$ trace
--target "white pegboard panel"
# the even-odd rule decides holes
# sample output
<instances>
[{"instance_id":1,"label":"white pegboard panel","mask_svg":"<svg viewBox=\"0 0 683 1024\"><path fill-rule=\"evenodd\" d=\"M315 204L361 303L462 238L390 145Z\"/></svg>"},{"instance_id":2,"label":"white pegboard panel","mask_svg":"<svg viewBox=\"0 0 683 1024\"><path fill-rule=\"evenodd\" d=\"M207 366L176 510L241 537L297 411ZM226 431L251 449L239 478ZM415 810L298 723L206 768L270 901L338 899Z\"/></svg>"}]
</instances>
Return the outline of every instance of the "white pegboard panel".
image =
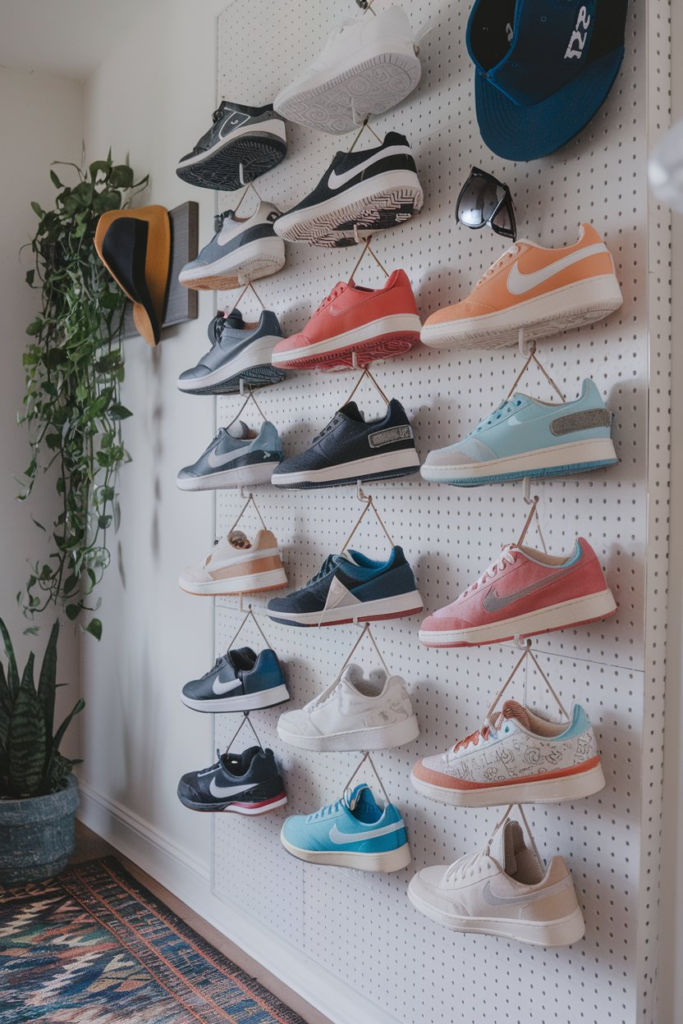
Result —
<instances>
[{"instance_id":1,"label":"white pegboard panel","mask_svg":"<svg viewBox=\"0 0 683 1024\"><path fill-rule=\"evenodd\" d=\"M625 63L607 102L589 127L560 154L528 165L501 161L482 145L474 115L472 68L463 42L470 4L415 0L407 8L413 24L432 23L421 45L423 81L405 104L373 122L380 135L391 128L405 133L413 147L425 193L425 209L405 226L377 236L373 245L387 268L403 267L411 277L422 316L464 296L506 245L490 231L470 232L454 223L457 192L474 164L489 170L511 186L522 235L552 246L573 242L582 221L592 221L612 249L625 302L610 320L540 343L539 356L569 397L577 394L583 377L594 377L614 414L619 466L603 472L538 484L543 532L551 552L568 552L579 534L595 546L620 605L618 615L604 623L538 638L541 663L566 704L580 700L596 726L607 778L604 792L578 804L535 806L529 813L541 850L568 857L587 921L587 939L570 950L544 951L485 936L456 936L424 920L407 902L406 887L413 872L426 864L448 861L483 844L498 810L456 810L418 798L407 778L416 757L445 748L479 725L492 696L518 656L513 644L462 651L428 651L416 640L420 617L376 625L375 634L388 659L407 679L423 733L413 745L376 756L385 785L406 816L414 859L410 869L389 877L303 865L280 850L278 836L284 812L255 819L220 817L214 830L214 891L235 902L408 1024L487 1017L508 1021L651 1022L658 845L668 513L668 222L649 207L644 169L649 132L666 121L668 106L668 0L631 0ZM520 484L462 490L426 484L419 477L368 486L392 535L406 550L429 612L449 602L494 559L502 543L517 538L526 513ZM352 0L235 0L219 19L219 99L264 104L318 54L336 20L358 13ZM450 353L421 349L375 368L381 387L407 405L421 456L464 435L502 400L522 363L517 351ZM283 493L264 486L257 493L258 506L283 546L291 586L301 586L343 541L361 510L353 488ZM347 277L359 253L289 245L285 270L255 285L288 334L300 329L336 281ZM281 431L286 453L301 451L352 390L354 376L300 374L257 394L260 406ZM299 706L330 682L358 634L354 626L304 631L269 623L263 616L265 632L286 664L294 706ZM354 754L316 755L284 748L274 731L280 708L254 716L262 740L275 748L286 775L290 811L310 811L339 796L355 765ZM286 210L316 185L335 151L351 143L288 124L288 159L256 184L261 196ZM227 598L216 603L216 652L224 652L241 618ZM242 504L235 491L217 494L218 533L229 528ZM368 554L387 546L372 517L367 517L354 543ZM521 387L547 399L554 396L540 374L531 373ZM229 423L239 407L237 397L218 400L218 424ZM226 744L236 725L231 715L216 718L216 740ZM358 283L380 284L382 274L370 259L357 274ZM380 413L380 399L364 386L358 402L368 413ZM530 674L530 700L550 710L545 693ZM356 656L371 668L377 659L367 643ZM648 61L657 71L651 93L645 89ZM234 206L234 196L223 196L219 208ZM243 312L256 313L252 299L244 299Z\"/></svg>"}]
</instances>

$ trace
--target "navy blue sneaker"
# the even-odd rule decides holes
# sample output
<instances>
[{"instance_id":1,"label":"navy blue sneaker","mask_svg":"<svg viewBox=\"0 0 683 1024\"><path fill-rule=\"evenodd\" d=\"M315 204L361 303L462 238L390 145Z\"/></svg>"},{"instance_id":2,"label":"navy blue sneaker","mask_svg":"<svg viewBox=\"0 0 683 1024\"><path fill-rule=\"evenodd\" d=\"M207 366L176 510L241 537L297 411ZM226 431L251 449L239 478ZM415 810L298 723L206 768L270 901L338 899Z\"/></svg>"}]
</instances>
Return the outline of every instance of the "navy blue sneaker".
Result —
<instances>
[{"instance_id":1,"label":"navy blue sneaker","mask_svg":"<svg viewBox=\"0 0 683 1024\"><path fill-rule=\"evenodd\" d=\"M377 420L366 422L355 401L349 402L337 412L331 422L315 437L307 450L280 463L272 475L272 483L280 487L305 489L325 487L404 476L418 471L420 463L415 446L413 431L403 406L395 398L389 402L385 416Z\"/></svg>"},{"instance_id":2,"label":"navy blue sneaker","mask_svg":"<svg viewBox=\"0 0 683 1024\"><path fill-rule=\"evenodd\" d=\"M190 681L183 687L181 699L186 706L194 710L212 713L253 711L280 704L290 699L288 691L277 655L270 649L262 650L258 656L252 649L245 647L228 652L225 656L218 658L213 668L198 680Z\"/></svg>"},{"instance_id":3,"label":"navy blue sneaker","mask_svg":"<svg viewBox=\"0 0 683 1024\"><path fill-rule=\"evenodd\" d=\"M193 491L243 486L252 486L270 482L273 470L283 458L282 444L276 427L271 422L264 422L258 434L240 420L227 428L221 428L205 451L195 463L180 470L177 477L177 485L180 489Z\"/></svg>"},{"instance_id":4,"label":"navy blue sneaker","mask_svg":"<svg viewBox=\"0 0 683 1024\"><path fill-rule=\"evenodd\" d=\"M352 550L328 556L318 573L301 589L283 598L272 598L267 607L267 613L271 619L280 623L299 626L316 626L371 621L410 616L420 611L423 604L414 576L401 547L395 546L386 562L376 561L358 552Z\"/></svg>"},{"instance_id":5,"label":"navy blue sneaker","mask_svg":"<svg viewBox=\"0 0 683 1024\"><path fill-rule=\"evenodd\" d=\"M199 811L229 811L245 815L256 815L269 812L287 803L284 785L272 750L253 746L239 754L218 753L218 762L206 769L187 773L180 780L177 791L180 801L188 808Z\"/></svg>"}]
</instances>

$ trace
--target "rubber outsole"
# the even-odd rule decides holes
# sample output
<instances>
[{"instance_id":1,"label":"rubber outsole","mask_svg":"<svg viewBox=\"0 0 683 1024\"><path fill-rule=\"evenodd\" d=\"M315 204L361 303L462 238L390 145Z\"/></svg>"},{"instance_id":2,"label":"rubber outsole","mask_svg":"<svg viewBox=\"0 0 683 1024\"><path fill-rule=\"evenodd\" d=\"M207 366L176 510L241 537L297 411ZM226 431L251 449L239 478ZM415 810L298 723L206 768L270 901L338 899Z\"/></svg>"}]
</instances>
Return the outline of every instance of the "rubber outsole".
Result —
<instances>
[{"instance_id":1,"label":"rubber outsole","mask_svg":"<svg viewBox=\"0 0 683 1024\"><path fill-rule=\"evenodd\" d=\"M321 865L354 868L360 870L388 873L402 870L410 864L412 857L407 843L397 849L372 854L340 850L322 851L305 850L294 846L288 842L282 832L280 838L283 846L288 852L300 860ZM362 834L358 841L362 841Z\"/></svg>"},{"instance_id":2,"label":"rubber outsole","mask_svg":"<svg viewBox=\"0 0 683 1024\"><path fill-rule=\"evenodd\" d=\"M606 785L602 768L600 764L587 770L558 778L548 779L540 778L515 785L512 781L505 785L484 785L475 788L457 789L425 782L411 773L411 782L416 791L425 797L450 806L473 807L484 807L504 805L512 803L554 803L582 799L601 791Z\"/></svg>"},{"instance_id":3,"label":"rubber outsole","mask_svg":"<svg viewBox=\"0 0 683 1024\"><path fill-rule=\"evenodd\" d=\"M193 492L245 486L257 486L270 483L274 469L279 465L279 460L272 460L243 466L192 478L177 478L176 482L179 489L188 492Z\"/></svg>"},{"instance_id":4,"label":"rubber outsole","mask_svg":"<svg viewBox=\"0 0 683 1024\"><path fill-rule=\"evenodd\" d=\"M308 356L304 354L288 360L278 359L277 365L285 369L295 369L308 370L319 369L325 371L344 369L366 368L374 362L393 358L405 354L420 343L420 332L399 332L380 336L356 345L351 345L337 351Z\"/></svg>"},{"instance_id":5,"label":"rubber outsole","mask_svg":"<svg viewBox=\"0 0 683 1024\"><path fill-rule=\"evenodd\" d=\"M284 265L286 260L275 260L263 257L254 257L245 261L232 272L216 275L211 275L192 281L180 281L184 286L194 290L233 290L252 281L276 274Z\"/></svg>"},{"instance_id":6,"label":"rubber outsole","mask_svg":"<svg viewBox=\"0 0 683 1024\"><path fill-rule=\"evenodd\" d=\"M414 741L419 735L419 725L417 719L414 715L412 717L390 725L327 735L309 736L290 732L278 722L277 731L279 738L290 745L300 749L321 752L333 752L379 750L391 749Z\"/></svg>"},{"instance_id":7,"label":"rubber outsole","mask_svg":"<svg viewBox=\"0 0 683 1024\"><path fill-rule=\"evenodd\" d=\"M308 481L293 483L280 483L275 473L271 481L274 485L283 490L310 490L355 485L358 481L365 482L402 478L419 472L419 465L399 469L358 475L330 481Z\"/></svg>"},{"instance_id":8,"label":"rubber outsole","mask_svg":"<svg viewBox=\"0 0 683 1024\"><path fill-rule=\"evenodd\" d=\"M268 386L281 382L286 376L285 371L269 364L264 364L250 367L235 374L223 381L212 386L189 389L182 388L183 393L197 395L224 394L233 394L240 393L240 381L244 381L245 385L252 389Z\"/></svg>"},{"instance_id":9,"label":"rubber outsole","mask_svg":"<svg viewBox=\"0 0 683 1024\"><path fill-rule=\"evenodd\" d=\"M378 115L402 102L418 85L421 73L420 61L416 55L391 53L383 53L357 64L318 87L303 90L282 101L276 100L276 110L290 120L326 133L343 134L355 130L368 114Z\"/></svg>"},{"instance_id":10,"label":"rubber outsole","mask_svg":"<svg viewBox=\"0 0 683 1024\"><path fill-rule=\"evenodd\" d=\"M176 170L178 177L191 185L218 190L234 191L255 180L275 167L284 159L287 151L286 143L273 135L254 135L233 140L227 139L225 145L208 156L204 161L185 166L179 166ZM242 179L240 175L240 165L242 169Z\"/></svg>"},{"instance_id":11,"label":"rubber outsole","mask_svg":"<svg viewBox=\"0 0 683 1024\"><path fill-rule=\"evenodd\" d=\"M234 801L223 804L218 802L211 804L201 804L186 800L179 796L181 803L188 809L202 813L211 812L228 812L251 816L267 813L287 804L287 797L284 792L268 801L251 803L247 801L238 802Z\"/></svg>"},{"instance_id":12,"label":"rubber outsole","mask_svg":"<svg viewBox=\"0 0 683 1024\"><path fill-rule=\"evenodd\" d=\"M238 696L202 700L190 698L181 693L181 700L184 705L192 710L202 713L224 713L247 712L260 710L281 705L288 702L291 698L286 685L283 683L269 690Z\"/></svg>"},{"instance_id":13,"label":"rubber outsole","mask_svg":"<svg viewBox=\"0 0 683 1024\"><path fill-rule=\"evenodd\" d=\"M566 465L473 478L458 478L452 469L453 476L437 476L430 472L431 467L424 464L421 468L421 473L424 479L429 482L461 487L473 487L486 484L518 481L526 478L535 479L578 474L605 468L618 463L618 458L588 463Z\"/></svg>"}]
</instances>

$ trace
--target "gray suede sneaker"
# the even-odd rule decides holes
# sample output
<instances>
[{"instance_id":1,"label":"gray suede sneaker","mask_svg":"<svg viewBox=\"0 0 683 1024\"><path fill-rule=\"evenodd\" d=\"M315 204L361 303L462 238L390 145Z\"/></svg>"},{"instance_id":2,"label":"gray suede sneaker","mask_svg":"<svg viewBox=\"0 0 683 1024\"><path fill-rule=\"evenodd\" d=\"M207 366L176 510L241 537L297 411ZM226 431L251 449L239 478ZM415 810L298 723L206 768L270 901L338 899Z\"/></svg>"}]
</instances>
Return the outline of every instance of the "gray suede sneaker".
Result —
<instances>
[{"instance_id":1,"label":"gray suede sneaker","mask_svg":"<svg viewBox=\"0 0 683 1024\"><path fill-rule=\"evenodd\" d=\"M210 323L208 333L212 346L209 352L203 355L195 367L183 372L178 379L178 389L191 394L229 394L240 393L240 379L250 388L258 387L276 383L284 379L285 371L271 365L273 348L282 338L282 331L275 313L263 310L258 323L245 323L239 310L234 309L228 317L217 316Z\"/></svg>"},{"instance_id":2,"label":"gray suede sneaker","mask_svg":"<svg viewBox=\"0 0 683 1024\"><path fill-rule=\"evenodd\" d=\"M274 224L282 214L271 203L261 202L255 212L249 216L240 219L231 209L215 217L215 235L194 260L186 264L179 273L179 283L189 288L203 290L231 290L247 284L253 280L274 274L285 265L285 243L274 233Z\"/></svg>"},{"instance_id":3,"label":"gray suede sneaker","mask_svg":"<svg viewBox=\"0 0 683 1024\"><path fill-rule=\"evenodd\" d=\"M283 449L277 429L271 422L264 423L258 435L241 421L228 428L221 428L205 451L193 465L181 469L177 477L177 484L180 489L192 491L255 485L270 482L273 471L283 459Z\"/></svg>"}]
</instances>

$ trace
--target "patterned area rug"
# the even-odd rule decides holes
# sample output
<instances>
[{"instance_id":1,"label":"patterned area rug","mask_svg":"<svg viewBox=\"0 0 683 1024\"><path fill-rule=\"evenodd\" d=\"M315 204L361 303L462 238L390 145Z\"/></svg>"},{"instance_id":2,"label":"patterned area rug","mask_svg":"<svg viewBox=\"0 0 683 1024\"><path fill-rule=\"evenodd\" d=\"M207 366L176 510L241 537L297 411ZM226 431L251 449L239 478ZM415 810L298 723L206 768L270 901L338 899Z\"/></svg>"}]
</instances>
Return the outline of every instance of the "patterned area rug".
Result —
<instances>
[{"instance_id":1,"label":"patterned area rug","mask_svg":"<svg viewBox=\"0 0 683 1024\"><path fill-rule=\"evenodd\" d=\"M305 1024L301 1018L199 936L130 876L114 858L106 858L69 869L54 880L0 893L0 1024L226 1024Z\"/></svg>"}]
</instances>

